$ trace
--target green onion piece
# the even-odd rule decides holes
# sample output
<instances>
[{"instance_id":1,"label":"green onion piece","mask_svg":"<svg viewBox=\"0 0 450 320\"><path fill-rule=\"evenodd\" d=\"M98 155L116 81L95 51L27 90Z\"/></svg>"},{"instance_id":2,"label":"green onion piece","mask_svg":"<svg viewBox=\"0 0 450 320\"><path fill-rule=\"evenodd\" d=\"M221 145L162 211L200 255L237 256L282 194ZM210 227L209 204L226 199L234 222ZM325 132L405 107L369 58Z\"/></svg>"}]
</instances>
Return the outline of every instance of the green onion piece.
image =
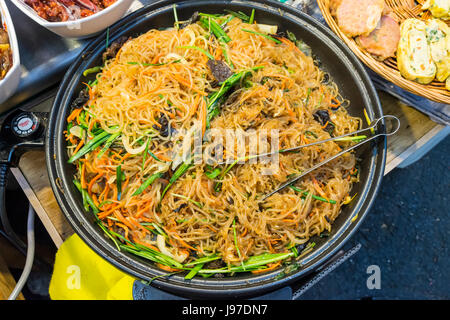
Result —
<instances>
[{"instance_id":1,"label":"green onion piece","mask_svg":"<svg viewBox=\"0 0 450 320\"><path fill-rule=\"evenodd\" d=\"M97 73L101 71L103 67L101 66L97 66L92 68L87 69L83 72L83 76L86 76L93 73Z\"/></svg>"},{"instance_id":2,"label":"green onion piece","mask_svg":"<svg viewBox=\"0 0 450 320\"><path fill-rule=\"evenodd\" d=\"M110 136L106 141L104 146L100 152L98 153L97 158L100 158L110 147L113 143L121 134L121 131Z\"/></svg>"},{"instance_id":3,"label":"green onion piece","mask_svg":"<svg viewBox=\"0 0 450 320\"><path fill-rule=\"evenodd\" d=\"M238 245L236 229L235 222L236 219L234 217L232 226L233 228L233 234L235 247L238 254L239 259L241 260L241 264L244 270L246 269L244 264L242 260L242 258Z\"/></svg>"},{"instance_id":4,"label":"green onion piece","mask_svg":"<svg viewBox=\"0 0 450 320\"><path fill-rule=\"evenodd\" d=\"M245 29L241 29L242 31L258 35L263 37L269 40L273 41L278 44L279 44L283 43L279 40L275 38L265 34L251 30Z\"/></svg>"},{"instance_id":5,"label":"green onion piece","mask_svg":"<svg viewBox=\"0 0 450 320\"><path fill-rule=\"evenodd\" d=\"M132 62L128 62L126 63L132 65L149 66L161 66L174 63L178 63L181 62L181 59L177 59L179 60L174 60L169 62L161 63L151 64L153 63L148 63Z\"/></svg>"},{"instance_id":6,"label":"green onion piece","mask_svg":"<svg viewBox=\"0 0 450 320\"><path fill-rule=\"evenodd\" d=\"M222 50L225 60L231 68L232 69L236 68L235 67L228 54L228 47L225 43L221 43Z\"/></svg>"},{"instance_id":7,"label":"green onion piece","mask_svg":"<svg viewBox=\"0 0 450 320\"><path fill-rule=\"evenodd\" d=\"M202 262L201 264L197 264L185 277L186 280L189 280L193 278L199 271L200 270L203 268L204 264Z\"/></svg>"},{"instance_id":8,"label":"green onion piece","mask_svg":"<svg viewBox=\"0 0 450 320\"><path fill-rule=\"evenodd\" d=\"M163 191L162 195L161 196L161 201L168 189L174 184L176 180L182 176L192 165L192 158L191 158L188 160L178 167L178 168L172 176L169 181L169 183Z\"/></svg>"},{"instance_id":9,"label":"green onion piece","mask_svg":"<svg viewBox=\"0 0 450 320\"><path fill-rule=\"evenodd\" d=\"M319 196L313 195L312 194L312 198L318 200L329 203L334 204L336 204L336 201L334 200L328 200ZM304 195L305 196L306 196L310 193L306 192L308 191L302 190L294 186L290 186L291 189Z\"/></svg>"},{"instance_id":10,"label":"green onion piece","mask_svg":"<svg viewBox=\"0 0 450 320\"><path fill-rule=\"evenodd\" d=\"M236 12L226 9L224 11L230 14L235 17L240 19L244 22L246 22L250 21L250 17L244 13L240 11L238 12Z\"/></svg>"},{"instance_id":11,"label":"green onion piece","mask_svg":"<svg viewBox=\"0 0 450 320\"><path fill-rule=\"evenodd\" d=\"M208 29L212 31L212 32L219 40L224 42L227 43L231 41L231 39L227 34L221 27L214 19L210 18L201 17L199 20L204 26L205 28L208 27Z\"/></svg>"},{"instance_id":12,"label":"green onion piece","mask_svg":"<svg viewBox=\"0 0 450 320\"><path fill-rule=\"evenodd\" d=\"M314 132L310 131L305 131L305 135L307 135L307 134L312 136L317 139L318 137Z\"/></svg>"},{"instance_id":13,"label":"green onion piece","mask_svg":"<svg viewBox=\"0 0 450 320\"><path fill-rule=\"evenodd\" d=\"M214 60L216 59L210 54L210 53L203 49L199 47L195 46L180 46L175 48L182 49L191 49L199 51L208 57L209 59Z\"/></svg>"},{"instance_id":14,"label":"green onion piece","mask_svg":"<svg viewBox=\"0 0 450 320\"><path fill-rule=\"evenodd\" d=\"M99 211L97 207L92 199L88 193L85 189L82 189L81 184L79 181L75 180L73 180L73 182L77 189L81 192L82 196L86 201L93 211L97 220L98 220L97 213L98 215Z\"/></svg>"},{"instance_id":15,"label":"green onion piece","mask_svg":"<svg viewBox=\"0 0 450 320\"><path fill-rule=\"evenodd\" d=\"M173 4L173 10L175 22L176 29L178 30L179 28L179 22L176 8L176 4Z\"/></svg>"},{"instance_id":16,"label":"green onion piece","mask_svg":"<svg viewBox=\"0 0 450 320\"><path fill-rule=\"evenodd\" d=\"M254 22L255 13L255 9L252 9L251 15L248 23L251 24L255 23Z\"/></svg>"},{"instance_id":17,"label":"green onion piece","mask_svg":"<svg viewBox=\"0 0 450 320\"><path fill-rule=\"evenodd\" d=\"M120 247L113 235L110 232L103 224L101 221L98 221L97 223L99 226L104 232L113 242L118 250L119 251L121 251Z\"/></svg>"},{"instance_id":18,"label":"green onion piece","mask_svg":"<svg viewBox=\"0 0 450 320\"><path fill-rule=\"evenodd\" d=\"M122 186L123 176L124 176L122 171L121 169L121 165L118 165L116 169L116 183L118 192L117 199L119 201L121 200Z\"/></svg>"},{"instance_id":19,"label":"green onion piece","mask_svg":"<svg viewBox=\"0 0 450 320\"><path fill-rule=\"evenodd\" d=\"M163 175L163 173L159 173L156 173L151 176L132 194L132 196L136 196L140 194L147 188L155 181Z\"/></svg>"},{"instance_id":20,"label":"green onion piece","mask_svg":"<svg viewBox=\"0 0 450 320\"><path fill-rule=\"evenodd\" d=\"M77 160L84 155L90 152L107 140L110 136L110 134L105 131L96 136L91 140L74 155L68 160L69 163L73 163L76 159Z\"/></svg>"},{"instance_id":21,"label":"green onion piece","mask_svg":"<svg viewBox=\"0 0 450 320\"><path fill-rule=\"evenodd\" d=\"M144 151L142 165L142 171L144 171L144 168L146 160L148 154L149 144L151 140L151 138L148 138L147 143L146 141L146 146Z\"/></svg>"},{"instance_id":22,"label":"green onion piece","mask_svg":"<svg viewBox=\"0 0 450 320\"><path fill-rule=\"evenodd\" d=\"M216 177L220 175L221 171L221 169L219 168L215 168L214 170L205 172L205 175L210 179L215 179Z\"/></svg>"},{"instance_id":23,"label":"green onion piece","mask_svg":"<svg viewBox=\"0 0 450 320\"><path fill-rule=\"evenodd\" d=\"M211 269L201 269L198 273L225 273L242 272L255 270L259 269L257 267L263 266L267 264L287 259L293 256L295 254L292 252L286 252L288 253L270 254L264 254L260 256L255 256L250 258L243 263L244 267L242 265L229 268Z\"/></svg>"},{"instance_id":24,"label":"green onion piece","mask_svg":"<svg viewBox=\"0 0 450 320\"><path fill-rule=\"evenodd\" d=\"M197 201L191 199L185 196L173 193L172 192L172 196L180 198L185 200L194 204L200 208L203 208L203 204Z\"/></svg>"},{"instance_id":25,"label":"green onion piece","mask_svg":"<svg viewBox=\"0 0 450 320\"><path fill-rule=\"evenodd\" d=\"M201 264L217 260L221 258L221 257L215 254L207 257L200 258L196 260L189 263L185 264L186 268L188 266L198 265L196 264Z\"/></svg>"}]
</instances>

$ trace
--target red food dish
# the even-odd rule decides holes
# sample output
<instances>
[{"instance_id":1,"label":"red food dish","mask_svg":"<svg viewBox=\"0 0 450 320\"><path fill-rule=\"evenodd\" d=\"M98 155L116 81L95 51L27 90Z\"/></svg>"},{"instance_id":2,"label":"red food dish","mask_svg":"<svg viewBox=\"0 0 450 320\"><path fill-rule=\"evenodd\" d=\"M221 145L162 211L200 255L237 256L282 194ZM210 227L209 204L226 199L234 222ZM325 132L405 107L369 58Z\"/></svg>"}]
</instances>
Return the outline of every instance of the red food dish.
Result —
<instances>
[{"instance_id":1,"label":"red food dish","mask_svg":"<svg viewBox=\"0 0 450 320\"><path fill-rule=\"evenodd\" d=\"M108 7L118 0L25 0L24 2L36 11L39 16L44 19L51 22L61 22L80 19L94 14Z\"/></svg>"}]
</instances>

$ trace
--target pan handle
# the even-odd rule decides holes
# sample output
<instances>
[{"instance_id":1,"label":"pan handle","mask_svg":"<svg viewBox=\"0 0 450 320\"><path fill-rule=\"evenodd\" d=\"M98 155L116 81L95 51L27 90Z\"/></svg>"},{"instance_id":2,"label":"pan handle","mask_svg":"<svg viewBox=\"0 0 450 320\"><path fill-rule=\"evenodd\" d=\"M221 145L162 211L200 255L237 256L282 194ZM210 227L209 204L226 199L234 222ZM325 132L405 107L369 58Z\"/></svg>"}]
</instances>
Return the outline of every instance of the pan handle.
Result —
<instances>
[{"instance_id":1,"label":"pan handle","mask_svg":"<svg viewBox=\"0 0 450 320\"><path fill-rule=\"evenodd\" d=\"M31 149L43 148L45 144L45 131L48 121L48 113L44 112L33 112L17 109L8 114L0 124L0 165L17 166L22 154Z\"/></svg>"}]
</instances>

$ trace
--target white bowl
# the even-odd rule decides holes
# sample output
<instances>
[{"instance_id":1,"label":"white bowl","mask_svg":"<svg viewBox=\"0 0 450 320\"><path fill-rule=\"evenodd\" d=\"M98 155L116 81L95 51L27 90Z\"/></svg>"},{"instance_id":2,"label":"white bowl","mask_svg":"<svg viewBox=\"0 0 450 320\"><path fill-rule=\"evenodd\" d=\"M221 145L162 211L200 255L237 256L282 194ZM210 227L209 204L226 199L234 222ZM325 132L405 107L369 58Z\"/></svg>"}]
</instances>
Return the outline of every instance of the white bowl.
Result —
<instances>
[{"instance_id":1,"label":"white bowl","mask_svg":"<svg viewBox=\"0 0 450 320\"><path fill-rule=\"evenodd\" d=\"M99 33L123 17L134 0L118 0L113 4L105 9L98 12L90 16L72 21L60 22L50 22L42 18L29 6L22 1L24 0L12 0L13 3L26 15L39 24L51 31L63 37L74 38L85 38Z\"/></svg>"},{"instance_id":2,"label":"white bowl","mask_svg":"<svg viewBox=\"0 0 450 320\"><path fill-rule=\"evenodd\" d=\"M13 65L2 80L0 80L0 104L6 100L13 95L20 81L21 71L19 49L17 39L12 20L4 0L0 0L0 14L2 18L2 22L6 25L6 27L9 39L10 47L12 51Z\"/></svg>"}]
</instances>

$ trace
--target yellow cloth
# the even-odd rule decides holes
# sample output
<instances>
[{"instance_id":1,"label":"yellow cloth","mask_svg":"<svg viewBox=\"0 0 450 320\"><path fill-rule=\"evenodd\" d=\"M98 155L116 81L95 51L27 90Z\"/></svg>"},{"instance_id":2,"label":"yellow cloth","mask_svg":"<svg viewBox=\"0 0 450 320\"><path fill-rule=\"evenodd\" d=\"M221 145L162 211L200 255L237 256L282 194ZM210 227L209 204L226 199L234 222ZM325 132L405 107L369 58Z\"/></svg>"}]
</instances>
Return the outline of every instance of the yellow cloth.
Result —
<instances>
[{"instance_id":1,"label":"yellow cloth","mask_svg":"<svg viewBox=\"0 0 450 320\"><path fill-rule=\"evenodd\" d=\"M59 249L56 255L54 269L49 289L50 299L59 300L133 300L133 291L134 278L121 271L99 256L90 248L76 235L71 235L62 245Z\"/></svg>"}]
</instances>

